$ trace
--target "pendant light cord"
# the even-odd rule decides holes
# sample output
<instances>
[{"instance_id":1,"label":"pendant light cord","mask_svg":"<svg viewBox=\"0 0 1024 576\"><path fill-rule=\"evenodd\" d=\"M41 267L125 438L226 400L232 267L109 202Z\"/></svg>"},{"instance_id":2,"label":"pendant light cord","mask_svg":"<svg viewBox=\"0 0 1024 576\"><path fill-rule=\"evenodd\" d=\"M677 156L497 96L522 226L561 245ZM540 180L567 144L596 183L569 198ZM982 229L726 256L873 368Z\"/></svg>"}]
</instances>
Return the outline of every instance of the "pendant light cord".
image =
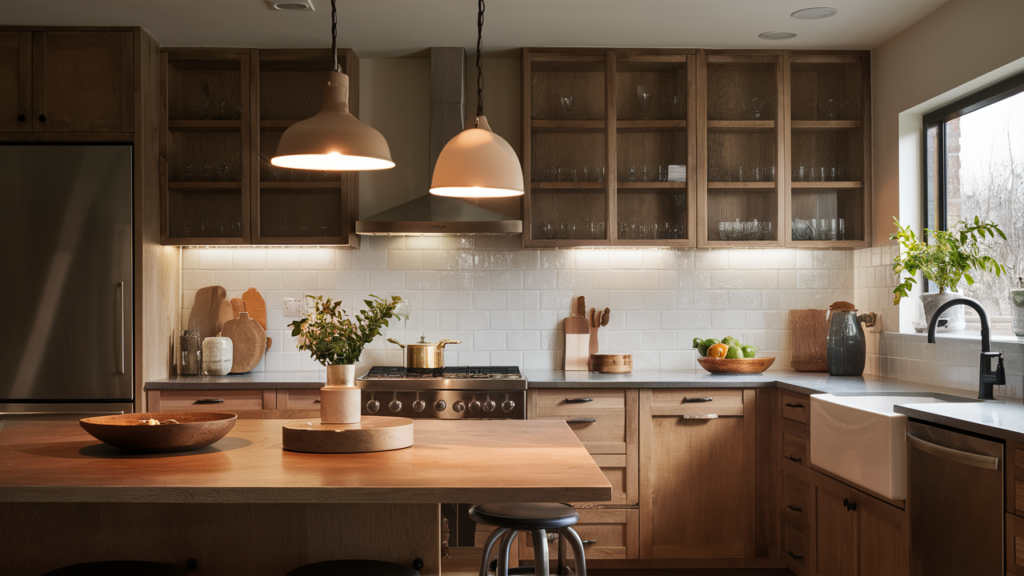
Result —
<instances>
[{"instance_id":1,"label":"pendant light cord","mask_svg":"<svg viewBox=\"0 0 1024 576\"><path fill-rule=\"evenodd\" d=\"M477 94L477 125L479 122L479 117L483 115L483 97L482 99L484 80L483 82L482 59L481 53L482 43L482 33L484 22L484 13L485 7L484 0L478 0L478 36L476 60L476 64L478 71Z\"/></svg>"},{"instance_id":2,"label":"pendant light cord","mask_svg":"<svg viewBox=\"0 0 1024 576\"><path fill-rule=\"evenodd\" d=\"M331 0L332 14L332 50L333 66L332 70L336 72L340 72L340 69L337 56L337 17L336 0Z\"/></svg>"}]
</instances>

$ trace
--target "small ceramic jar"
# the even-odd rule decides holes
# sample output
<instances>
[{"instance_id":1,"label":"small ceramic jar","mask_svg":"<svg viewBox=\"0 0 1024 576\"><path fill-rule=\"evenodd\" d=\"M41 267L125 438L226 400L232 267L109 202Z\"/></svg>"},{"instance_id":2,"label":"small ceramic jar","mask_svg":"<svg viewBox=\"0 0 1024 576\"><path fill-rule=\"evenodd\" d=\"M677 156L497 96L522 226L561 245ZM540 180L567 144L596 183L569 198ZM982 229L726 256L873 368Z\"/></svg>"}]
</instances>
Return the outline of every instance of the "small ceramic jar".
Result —
<instances>
[{"instance_id":1,"label":"small ceramic jar","mask_svg":"<svg viewBox=\"0 0 1024 576\"><path fill-rule=\"evenodd\" d=\"M232 367L233 359L233 344L231 338L221 337L208 337L203 342L202 366L204 374L212 376L221 376L229 374Z\"/></svg>"}]
</instances>

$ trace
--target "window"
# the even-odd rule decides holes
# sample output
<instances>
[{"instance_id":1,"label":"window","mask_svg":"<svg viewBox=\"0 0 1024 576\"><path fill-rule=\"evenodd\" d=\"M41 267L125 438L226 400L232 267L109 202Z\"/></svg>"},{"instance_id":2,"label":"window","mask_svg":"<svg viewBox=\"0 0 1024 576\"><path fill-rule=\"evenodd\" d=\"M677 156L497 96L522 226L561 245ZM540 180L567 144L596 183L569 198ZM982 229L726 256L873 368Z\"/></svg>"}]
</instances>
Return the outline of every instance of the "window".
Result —
<instances>
[{"instance_id":1,"label":"window","mask_svg":"<svg viewBox=\"0 0 1024 576\"><path fill-rule=\"evenodd\" d=\"M924 116L925 190L925 221L928 228L946 229L959 220L979 218L995 221L1007 236L1008 242L993 242L990 253L1008 268L1010 274L1001 278L985 273L974 276L976 284L968 288L964 282L958 291L981 302L996 315L1009 315L1008 291L1018 276L1024 276L1024 73L1004 81Z\"/></svg>"}]
</instances>

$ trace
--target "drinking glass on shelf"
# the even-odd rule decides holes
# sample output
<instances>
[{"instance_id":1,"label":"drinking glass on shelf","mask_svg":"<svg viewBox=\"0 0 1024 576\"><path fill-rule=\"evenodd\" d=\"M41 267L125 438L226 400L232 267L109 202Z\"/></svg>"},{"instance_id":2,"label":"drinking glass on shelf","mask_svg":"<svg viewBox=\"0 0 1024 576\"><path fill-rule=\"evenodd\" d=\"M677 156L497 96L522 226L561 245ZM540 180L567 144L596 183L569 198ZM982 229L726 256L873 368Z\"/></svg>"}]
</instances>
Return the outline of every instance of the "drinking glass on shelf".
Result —
<instances>
[{"instance_id":1,"label":"drinking glass on shelf","mask_svg":"<svg viewBox=\"0 0 1024 576\"><path fill-rule=\"evenodd\" d=\"M841 119L845 107L850 105L850 101L841 101L833 98L829 98L822 103L822 107L825 111L827 120L837 120Z\"/></svg>"},{"instance_id":2,"label":"drinking glass on shelf","mask_svg":"<svg viewBox=\"0 0 1024 576\"><path fill-rule=\"evenodd\" d=\"M561 96L560 99L561 105L565 115L565 117L567 120L570 116L574 107L574 96L570 95L566 96Z\"/></svg>"},{"instance_id":3,"label":"drinking glass on shelf","mask_svg":"<svg viewBox=\"0 0 1024 576\"><path fill-rule=\"evenodd\" d=\"M741 165L738 169L737 183L738 182L744 182L744 170L742 166Z\"/></svg>"},{"instance_id":4,"label":"drinking glass on shelf","mask_svg":"<svg viewBox=\"0 0 1024 576\"><path fill-rule=\"evenodd\" d=\"M768 110L766 108L769 99L755 97L748 101L743 103L743 110L747 112L752 119L758 120L767 117Z\"/></svg>"},{"instance_id":5,"label":"drinking glass on shelf","mask_svg":"<svg viewBox=\"0 0 1024 576\"><path fill-rule=\"evenodd\" d=\"M605 167L601 166L599 169L595 169L596 181L598 182L602 182L604 181L605 173Z\"/></svg>"},{"instance_id":6,"label":"drinking glass on shelf","mask_svg":"<svg viewBox=\"0 0 1024 576\"><path fill-rule=\"evenodd\" d=\"M642 181L647 183L648 179L648 172L647 165L643 165L642 168Z\"/></svg>"},{"instance_id":7,"label":"drinking glass on shelf","mask_svg":"<svg viewBox=\"0 0 1024 576\"><path fill-rule=\"evenodd\" d=\"M798 166L793 169L793 181L804 181L806 178L806 170L804 166Z\"/></svg>"},{"instance_id":8,"label":"drinking glass on shelf","mask_svg":"<svg viewBox=\"0 0 1024 576\"><path fill-rule=\"evenodd\" d=\"M637 88L637 95L640 105L643 110L645 116L648 114L653 100L654 91L654 87L649 85L639 85Z\"/></svg>"},{"instance_id":9,"label":"drinking glass on shelf","mask_svg":"<svg viewBox=\"0 0 1024 576\"><path fill-rule=\"evenodd\" d=\"M628 181L631 182L635 182L636 180L636 170L635 166L631 166L629 170L629 174Z\"/></svg>"},{"instance_id":10,"label":"drinking glass on shelf","mask_svg":"<svg viewBox=\"0 0 1024 576\"><path fill-rule=\"evenodd\" d=\"M775 166L770 166L763 168L763 180L770 182L775 182Z\"/></svg>"},{"instance_id":11,"label":"drinking glass on shelf","mask_svg":"<svg viewBox=\"0 0 1024 576\"><path fill-rule=\"evenodd\" d=\"M818 167L812 167L811 166L809 175L810 177L810 181L816 181L820 180L820 176L819 169Z\"/></svg>"},{"instance_id":12,"label":"drinking glass on shelf","mask_svg":"<svg viewBox=\"0 0 1024 576\"><path fill-rule=\"evenodd\" d=\"M201 174L204 179L209 180L210 177L212 173L212 171L209 165L210 164L204 164L201 170Z\"/></svg>"},{"instance_id":13,"label":"drinking glass on shelf","mask_svg":"<svg viewBox=\"0 0 1024 576\"><path fill-rule=\"evenodd\" d=\"M598 239L606 239L606 222L595 222L594 225L594 234L593 238Z\"/></svg>"},{"instance_id":14,"label":"drinking glass on shelf","mask_svg":"<svg viewBox=\"0 0 1024 576\"><path fill-rule=\"evenodd\" d=\"M218 167L218 173L221 177L226 175L228 170L228 166L225 164L220 164Z\"/></svg>"},{"instance_id":15,"label":"drinking glass on shelf","mask_svg":"<svg viewBox=\"0 0 1024 576\"><path fill-rule=\"evenodd\" d=\"M847 170L845 166L837 166L836 170L837 181L847 181Z\"/></svg>"},{"instance_id":16,"label":"drinking glass on shelf","mask_svg":"<svg viewBox=\"0 0 1024 576\"><path fill-rule=\"evenodd\" d=\"M550 223L545 223L540 226L540 234L543 239L550 239L554 238L555 232L555 228L554 224Z\"/></svg>"},{"instance_id":17,"label":"drinking glass on shelf","mask_svg":"<svg viewBox=\"0 0 1024 576\"><path fill-rule=\"evenodd\" d=\"M184 167L183 172L184 176L184 180L191 180L194 175L194 166L190 164Z\"/></svg>"},{"instance_id":18,"label":"drinking glass on shelf","mask_svg":"<svg viewBox=\"0 0 1024 576\"><path fill-rule=\"evenodd\" d=\"M763 178L763 169L759 167L755 167L751 169L751 173L752 181L757 182L761 182Z\"/></svg>"},{"instance_id":19,"label":"drinking glass on shelf","mask_svg":"<svg viewBox=\"0 0 1024 576\"><path fill-rule=\"evenodd\" d=\"M590 173L589 168L588 166L584 166L582 170L582 181L586 182L590 181Z\"/></svg>"},{"instance_id":20,"label":"drinking glass on shelf","mask_svg":"<svg viewBox=\"0 0 1024 576\"><path fill-rule=\"evenodd\" d=\"M570 171L571 181L573 182L577 182L579 181L578 172L575 168Z\"/></svg>"},{"instance_id":21,"label":"drinking glass on shelf","mask_svg":"<svg viewBox=\"0 0 1024 576\"><path fill-rule=\"evenodd\" d=\"M838 181L838 168L834 166L827 168L827 180L832 181Z\"/></svg>"}]
</instances>

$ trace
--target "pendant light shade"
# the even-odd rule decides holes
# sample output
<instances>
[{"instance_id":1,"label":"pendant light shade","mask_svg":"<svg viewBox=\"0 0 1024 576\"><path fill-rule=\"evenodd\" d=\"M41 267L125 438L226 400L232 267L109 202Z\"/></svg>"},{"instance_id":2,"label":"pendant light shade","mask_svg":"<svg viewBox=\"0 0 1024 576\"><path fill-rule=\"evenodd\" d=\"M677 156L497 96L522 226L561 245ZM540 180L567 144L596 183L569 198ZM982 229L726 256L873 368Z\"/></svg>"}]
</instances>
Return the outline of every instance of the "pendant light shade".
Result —
<instances>
[{"instance_id":1,"label":"pendant light shade","mask_svg":"<svg viewBox=\"0 0 1024 576\"><path fill-rule=\"evenodd\" d=\"M336 0L331 0L332 14L332 46L333 68L327 75L327 82L322 91L322 104L320 112L312 117L292 125L283 134L278 145L277 153L271 160L272 165L284 168L327 171L363 171L388 169L394 167L387 141L377 130L361 122L350 113L348 104L350 84L348 76L341 72L337 59L337 19Z\"/></svg>"},{"instance_id":2,"label":"pendant light shade","mask_svg":"<svg viewBox=\"0 0 1024 576\"><path fill-rule=\"evenodd\" d=\"M349 76L340 72L328 72L328 83L323 87L323 99L320 112L311 118L294 124L285 131L279 142L276 156L271 159L272 165L287 168L313 170L341 170L360 171L388 169L394 167L387 141L377 130L361 122L350 113L348 104L349 86Z\"/></svg>"},{"instance_id":3,"label":"pendant light shade","mask_svg":"<svg viewBox=\"0 0 1024 576\"><path fill-rule=\"evenodd\" d=\"M430 193L435 195L464 198L495 198L521 196L525 193L522 167L514 150L504 139L492 131L483 113L483 80L481 50L485 6L483 0L478 0L478 38L476 63L478 71L477 96L477 111L474 123L449 141L441 151L436 162L431 183Z\"/></svg>"},{"instance_id":4,"label":"pendant light shade","mask_svg":"<svg viewBox=\"0 0 1024 576\"><path fill-rule=\"evenodd\" d=\"M480 198L493 198L519 196L524 194L524 180L521 166L515 151L503 138L491 131L485 116L478 116L477 127L466 129L451 139L441 151L435 165L430 193L441 196Z\"/></svg>"}]
</instances>

